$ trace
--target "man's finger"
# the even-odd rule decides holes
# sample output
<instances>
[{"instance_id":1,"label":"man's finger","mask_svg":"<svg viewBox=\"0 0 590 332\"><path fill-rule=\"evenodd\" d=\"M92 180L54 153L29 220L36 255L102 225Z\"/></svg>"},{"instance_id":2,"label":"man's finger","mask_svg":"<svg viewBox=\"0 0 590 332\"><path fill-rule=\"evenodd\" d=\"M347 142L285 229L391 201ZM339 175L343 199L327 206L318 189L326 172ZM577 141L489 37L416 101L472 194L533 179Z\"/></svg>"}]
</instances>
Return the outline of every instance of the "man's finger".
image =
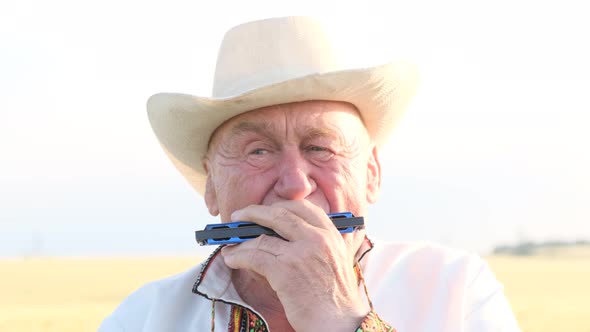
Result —
<instances>
[{"instance_id":1,"label":"man's finger","mask_svg":"<svg viewBox=\"0 0 590 332\"><path fill-rule=\"evenodd\" d=\"M316 227L326 229L330 229L333 227L333 223L331 221L328 217L326 212L318 206L311 202L306 200L302 200L296 201L288 200L290 201L280 201L273 204L272 203L272 207L284 208L290 211L295 214L299 217L304 220L309 224Z\"/></svg>"},{"instance_id":2,"label":"man's finger","mask_svg":"<svg viewBox=\"0 0 590 332\"><path fill-rule=\"evenodd\" d=\"M256 205L252 205L243 209L235 211L232 215L232 220L249 221L273 229L278 235L290 241L295 241L305 238L310 234L316 231L312 225L288 209L280 207Z\"/></svg>"},{"instance_id":3,"label":"man's finger","mask_svg":"<svg viewBox=\"0 0 590 332\"><path fill-rule=\"evenodd\" d=\"M275 255L276 256L280 255L286 252L288 252L289 248L287 248L288 242L281 238L274 236L266 235L262 235L254 239L243 242L239 244L224 247L221 252L232 253L241 250L258 249Z\"/></svg>"},{"instance_id":4,"label":"man's finger","mask_svg":"<svg viewBox=\"0 0 590 332\"><path fill-rule=\"evenodd\" d=\"M222 249L221 253L227 266L233 269L241 269L250 270L255 272L268 278L270 274L270 270L277 260L276 254L259 249L245 248L247 249L228 247Z\"/></svg>"}]
</instances>

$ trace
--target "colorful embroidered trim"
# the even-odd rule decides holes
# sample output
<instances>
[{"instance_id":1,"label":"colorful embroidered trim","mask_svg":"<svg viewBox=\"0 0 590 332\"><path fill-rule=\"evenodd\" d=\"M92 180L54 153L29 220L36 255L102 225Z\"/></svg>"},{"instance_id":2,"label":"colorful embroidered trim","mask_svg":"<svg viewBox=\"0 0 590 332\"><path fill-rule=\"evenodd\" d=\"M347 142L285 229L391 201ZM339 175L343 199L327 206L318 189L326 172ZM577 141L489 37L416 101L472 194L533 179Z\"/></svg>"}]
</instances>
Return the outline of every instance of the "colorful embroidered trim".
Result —
<instances>
[{"instance_id":1,"label":"colorful embroidered trim","mask_svg":"<svg viewBox=\"0 0 590 332\"><path fill-rule=\"evenodd\" d=\"M231 317L228 328L228 332L268 332L267 326L263 320L257 315L251 311L246 308L240 306L232 305Z\"/></svg>"},{"instance_id":2,"label":"colorful embroidered trim","mask_svg":"<svg viewBox=\"0 0 590 332\"><path fill-rule=\"evenodd\" d=\"M356 329L355 332L396 332L396 330L387 323L382 320L376 313L374 310L373 304L369 296L368 290L365 282L363 274L358 262L353 266L358 280L363 286L365 294L371 310L361 323L359 328Z\"/></svg>"},{"instance_id":3,"label":"colorful embroidered trim","mask_svg":"<svg viewBox=\"0 0 590 332\"><path fill-rule=\"evenodd\" d=\"M369 295L368 291L360 265L357 261L354 266L354 270L357 278L358 283L363 285L363 288L371 311L374 311L373 303L372 302Z\"/></svg>"},{"instance_id":4,"label":"colorful embroidered trim","mask_svg":"<svg viewBox=\"0 0 590 332\"><path fill-rule=\"evenodd\" d=\"M214 298L212 301L212 310L211 327L211 331L214 332L215 330L215 305L216 301Z\"/></svg>"},{"instance_id":5,"label":"colorful embroidered trim","mask_svg":"<svg viewBox=\"0 0 590 332\"><path fill-rule=\"evenodd\" d=\"M382 320L374 311L371 311L365 318L361 323L359 328L357 328L355 332L396 332L397 330L392 327L387 323Z\"/></svg>"},{"instance_id":6,"label":"colorful embroidered trim","mask_svg":"<svg viewBox=\"0 0 590 332\"><path fill-rule=\"evenodd\" d=\"M243 307L236 305L232 305L229 324L228 325L228 332L268 332L268 329L263 319L253 312ZM360 325L354 332L398 332L392 327L381 319L374 310L359 263L357 262L354 266L357 281L362 284L371 310L368 315L364 318ZM193 287L193 292L205 296L196 290L205 274L211 261L219 252L222 246L219 246L209 257L203 265L196 282ZM214 332L215 328L215 308L216 300L212 298L212 310L211 331ZM374 246L373 242L369 240L370 247L361 257L360 261Z\"/></svg>"}]
</instances>

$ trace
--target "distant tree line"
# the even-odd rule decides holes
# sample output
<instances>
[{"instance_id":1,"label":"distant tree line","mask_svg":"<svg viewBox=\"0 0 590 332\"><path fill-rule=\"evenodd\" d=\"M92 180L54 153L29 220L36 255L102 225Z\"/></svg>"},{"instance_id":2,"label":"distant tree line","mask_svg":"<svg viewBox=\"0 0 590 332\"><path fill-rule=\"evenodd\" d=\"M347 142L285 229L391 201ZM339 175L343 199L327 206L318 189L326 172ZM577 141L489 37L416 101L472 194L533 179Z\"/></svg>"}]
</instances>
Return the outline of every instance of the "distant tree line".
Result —
<instances>
[{"instance_id":1,"label":"distant tree line","mask_svg":"<svg viewBox=\"0 0 590 332\"><path fill-rule=\"evenodd\" d=\"M590 246L590 241L586 240L578 240L574 241L556 241L534 242L529 241L520 243L515 245L500 245L495 247L492 254L504 254L522 256L532 255L536 253L539 249L551 249L567 247L578 246Z\"/></svg>"}]
</instances>

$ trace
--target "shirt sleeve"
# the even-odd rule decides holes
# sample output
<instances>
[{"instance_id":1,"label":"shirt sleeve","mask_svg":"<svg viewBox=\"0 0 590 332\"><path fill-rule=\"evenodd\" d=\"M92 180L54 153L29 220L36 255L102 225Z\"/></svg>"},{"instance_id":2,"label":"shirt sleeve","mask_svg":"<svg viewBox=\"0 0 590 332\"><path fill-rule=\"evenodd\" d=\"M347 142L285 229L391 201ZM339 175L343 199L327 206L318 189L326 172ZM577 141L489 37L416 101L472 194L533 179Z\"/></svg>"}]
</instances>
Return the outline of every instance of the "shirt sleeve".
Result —
<instances>
[{"instance_id":1,"label":"shirt sleeve","mask_svg":"<svg viewBox=\"0 0 590 332\"><path fill-rule=\"evenodd\" d=\"M97 332L124 332L124 329L116 319L115 317L109 316L102 322Z\"/></svg>"},{"instance_id":2,"label":"shirt sleeve","mask_svg":"<svg viewBox=\"0 0 590 332\"><path fill-rule=\"evenodd\" d=\"M380 318L374 311L371 311L364 319L361 323L359 327L354 332L396 332L396 330L387 323Z\"/></svg>"},{"instance_id":3,"label":"shirt sleeve","mask_svg":"<svg viewBox=\"0 0 590 332\"><path fill-rule=\"evenodd\" d=\"M469 285L467 292L467 307L465 319L465 332L481 332L496 331L517 332L521 331L507 299L506 298L503 291L503 286L495 277L493 273L485 262L478 258L479 264L477 272Z\"/></svg>"}]
</instances>

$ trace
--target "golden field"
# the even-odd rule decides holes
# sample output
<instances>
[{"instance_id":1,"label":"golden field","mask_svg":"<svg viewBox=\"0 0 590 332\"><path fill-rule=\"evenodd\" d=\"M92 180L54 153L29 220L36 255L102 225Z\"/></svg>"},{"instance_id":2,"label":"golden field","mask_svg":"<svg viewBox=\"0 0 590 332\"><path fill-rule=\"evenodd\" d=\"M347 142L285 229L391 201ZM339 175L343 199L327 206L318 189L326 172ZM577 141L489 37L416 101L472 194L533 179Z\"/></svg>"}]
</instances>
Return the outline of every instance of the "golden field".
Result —
<instances>
[{"instance_id":1,"label":"golden field","mask_svg":"<svg viewBox=\"0 0 590 332\"><path fill-rule=\"evenodd\" d=\"M168 276L184 270L198 262L198 257L177 258L127 258L105 259L94 258L30 259L0 260L0 331L53 331L58 332L95 331L103 318L110 313L127 294L149 281ZM530 257L494 256L486 258L497 276L505 285L505 290L523 331L538 332L551 331L590 332L590 253L575 252L575 254L534 256Z\"/></svg>"}]
</instances>

